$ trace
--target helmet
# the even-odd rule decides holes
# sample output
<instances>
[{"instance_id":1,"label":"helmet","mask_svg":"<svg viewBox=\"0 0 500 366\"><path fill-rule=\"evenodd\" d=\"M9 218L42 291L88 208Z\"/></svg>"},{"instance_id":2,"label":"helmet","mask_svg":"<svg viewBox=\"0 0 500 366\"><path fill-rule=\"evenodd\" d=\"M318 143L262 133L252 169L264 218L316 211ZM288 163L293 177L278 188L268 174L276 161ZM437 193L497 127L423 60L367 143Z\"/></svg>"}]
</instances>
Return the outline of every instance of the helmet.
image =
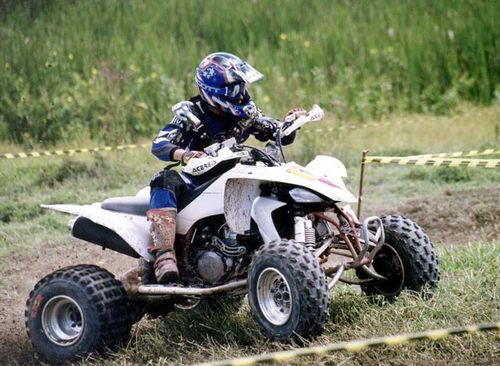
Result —
<instances>
[{"instance_id":1,"label":"helmet","mask_svg":"<svg viewBox=\"0 0 500 366\"><path fill-rule=\"evenodd\" d=\"M195 79L202 99L213 107L242 119L247 119L256 112L256 108L247 89L248 85L261 79L264 76L258 71L235 55L228 53L218 52L209 55L202 60L196 71Z\"/></svg>"}]
</instances>

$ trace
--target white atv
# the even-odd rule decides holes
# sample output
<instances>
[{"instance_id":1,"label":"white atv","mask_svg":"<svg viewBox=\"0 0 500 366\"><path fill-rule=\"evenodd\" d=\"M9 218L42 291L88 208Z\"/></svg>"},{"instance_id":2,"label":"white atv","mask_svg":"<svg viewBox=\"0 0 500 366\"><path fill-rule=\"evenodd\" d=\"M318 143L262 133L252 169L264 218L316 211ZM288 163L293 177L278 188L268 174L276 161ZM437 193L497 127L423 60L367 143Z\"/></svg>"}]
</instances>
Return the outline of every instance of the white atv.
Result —
<instances>
[{"instance_id":1,"label":"white atv","mask_svg":"<svg viewBox=\"0 0 500 366\"><path fill-rule=\"evenodd\" d=\"M181 198L178 203L176 251L180 275L178 284L157 285L152 269L149 229L146 212L149 208L149 189L141 190L136 196L113 198L90 205L42 205L47 208L77 216L70 223L71 233L75 237L138 259L140 264L127 272L118 281L110 272L94 265L77 265L55 271L38 282L28 299L25 315L28 334L37 352L52 362L70 360L104 348L117 346L128 339L132 324L146 313L163 314L175 309L191 309L202 301L240 296L247 293L252 314L266 337L282 341L295 337L311 337L321 334L328 319L330 298L329 293L338 281L359 285L366 294L395 298L405 289L430 295L439 282L438 260L428 237L417 224L401 216L369 217L360 222L348 204L358 201L345 187L346 169L340 161L332 157L318 156L304 167L292 162L285 164L280 137L288 135L306 123L323 119L323 110L315 105L309 113L292 122L280 124L275 143L261 149L236 143L233 138L204 149L208 156L191 160L183 170L183 174L201 176L206 182ZM344 271L354 269L355 276L344 276Z\"/></svg>"}]
</instances>

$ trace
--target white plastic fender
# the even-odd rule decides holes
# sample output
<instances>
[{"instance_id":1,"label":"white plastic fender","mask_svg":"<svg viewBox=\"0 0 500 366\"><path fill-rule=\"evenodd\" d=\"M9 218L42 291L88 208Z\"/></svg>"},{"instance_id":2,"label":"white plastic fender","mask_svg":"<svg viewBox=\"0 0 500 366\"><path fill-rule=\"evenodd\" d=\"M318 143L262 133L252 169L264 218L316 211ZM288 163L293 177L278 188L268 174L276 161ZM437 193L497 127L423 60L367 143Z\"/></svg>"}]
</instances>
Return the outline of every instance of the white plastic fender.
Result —
<instances>
[{"instance_id":1,"label":"white plastic fender","mask_svg":"<svg viewBox=\"0 0 500 366\"><path fill-rule=\"evenodd\" d=\"M347 178L347 171L344 164L339 160L333 157L321 155L318 155L310 162L306 165L306 169L310 171L316 175L321 176L327 179L347 191L347 188L342 178ZM355 202L357 201L355 197L352 198L355 199L347 202Z\"/></svg>"},{"instance_id":2,"label":"white plastic fender","mask_svg":"<svg viewBox=\"0 0 500 366\"><path fill-rule=\"evenodd\" d=\"M176 232L181 235L186 235L190 228L198 221L209 216L222 215L224 214L224 201L223 197L224 191L224 186L227 179L227 173L220 177L208 187L198 197L177 213L177 225Z\"/></svg>"},{"instance_id":3,"label":"white plastic fender","mask_svg":"<svg viewBox=\"0 0 500 366\"><path fill-rule=\"evenodd\" d=\"M335 179L339 177L343 178L347 178L347 171L344 164L339 160L333 157L322 155L318 155L310 162L306 165L306 169L316 172L330 179Z\"/></svg>"},{"instance_id":4,"label":"white plastic fender","mask_svg":"<svg viewBox=\"0 0 500 366\"><path fill-rule=\"evenodd\" d=\"M146 216L141 216L128 214L105 210L100 207L101 203L95 203L91 205L73 205L69 204L41 205L41 207L74 215L82 216L87 218L95 223L106 227L115 232L137 252L141 256L148 260L154 260L153 256L148 252L149 242L149 225Z\"/></svg>"},{"instance_id":5,"label":"white plastic fender","mask_svg":"<svg viewBox=\"0 0 500 366\"><path fill-rule=\"evenodd\" d=\"M149 200L150 196L150 188L151 187L147 186L145 187L144 187L140 190L137 192L136 196L139 197L147 197Z\"/></svg>"},{"instance_id":6,"label":"white plastic fender","mask_svg":"<svg viewBox=\"0 0 500 366\"><path fill-rule=\"evenodd\" d=\"M255 166L251 166L238 164L224 175L228 179L237 178L259 180L262 182L280 182L310 189L313 192L319 193L335 201L342 202L357 202L356 198L346 187L341 176L336 176L334 171L327 178L324 173L328 170L328 166L320 173L301 166L294 162L291 162L280 166L272 167L263 166L259 165Z\"/></svg>"},{"instance_id":7,"label":"white plastic fender","mask_svg":"<svg viewBox=\"0 0 500 366\"><path fill-rule=\"evenodd\" d=\"M266 244L272 241L280 240L280 237L273 222L272 217L272 212L278 208L279 208L285 205L287 203L265 197L257 197L253 203L251 212L251 216L256 223L259 229L259 231L263 239Z\"/></svg>"},{"instance_id":8,"label":"white plastic fender","mask_svg":"<svg viewBox=\"0 0 500 366\"><path fill-rule=\"evenodd\" d=\"M250 229L251 223L251 211L255 198L259 196L261 191L260 188L261 181L257 180L243 179L228 179L225 186L224 195L224 213L226 222L231 230L232 231L239 234L243 234Z\"/></svg>"}]
</instances>

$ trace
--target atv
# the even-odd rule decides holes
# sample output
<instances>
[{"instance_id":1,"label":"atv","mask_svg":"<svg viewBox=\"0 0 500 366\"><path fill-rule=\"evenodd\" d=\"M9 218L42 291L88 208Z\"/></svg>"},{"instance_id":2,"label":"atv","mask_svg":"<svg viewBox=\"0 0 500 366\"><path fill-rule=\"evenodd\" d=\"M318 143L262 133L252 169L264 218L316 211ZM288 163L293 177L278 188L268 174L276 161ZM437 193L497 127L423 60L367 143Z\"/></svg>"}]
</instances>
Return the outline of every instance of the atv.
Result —
<instances>
[{"instance_id":1,"label":"atv","mask_svg":"<svg viewBox=\"0 0 500 366\"><path fill-rule=\"evenodd\" d=\"M294 338L310 338L321 334L329 317L330 292L339 281L359 286L366 295L395 299L403 289L430 296L439 283L438 259L427 235L417 224L402 216L391 215L359 219L351 207L358 199L347 189L343 180L347 175L345 166L334 157L318 156L304 167L294 162L286 162L280 140L307 123L322 120L324 111L316 104L308 113L292 122L281 123L274 142L263 148L240 144L233 138L212 145L205 149L206 156L190 160L181 173L204 178L204 183L179 199L175 245L180 277L178 282L165 285L156 283L152 268L153 256L150 252L149 223L145 217L149 206L149 188L142 189L136 196L110 198L90 205L54 204L41 207L74 215L69 224L72 236L137 259L139 263L117 279L107 270L94 265L78 265L57 270L38 282L28 297L25 315L28 335L37 352L51 362L74 360L95 351L117 347L129 338L132 325L145 314L160 315L175 310L192 309L202 302L225 298L229 301L247 294L251 312L264 335L272 340L285 341ZM344 275L352 269L352 276Z\"/></svg>"}]
</instances>

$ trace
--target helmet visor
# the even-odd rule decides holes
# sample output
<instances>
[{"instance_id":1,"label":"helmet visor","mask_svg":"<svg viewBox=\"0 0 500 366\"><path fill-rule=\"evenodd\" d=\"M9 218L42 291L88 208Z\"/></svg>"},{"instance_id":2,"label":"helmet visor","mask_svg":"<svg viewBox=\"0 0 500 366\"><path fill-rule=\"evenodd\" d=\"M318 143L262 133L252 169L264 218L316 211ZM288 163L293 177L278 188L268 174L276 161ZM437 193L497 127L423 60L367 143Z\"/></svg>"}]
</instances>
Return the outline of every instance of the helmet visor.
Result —
<instances>
[{"instance_id":1,"label":"helmet visor","mask_svg":"<svg viewBox=\"0 0 500 366\"><path fill-rule=\"evenodd\" d=\"M259 80L263 78L263 74L258 71L246 62L243 62L235 67L232 71L242 79L245 83L250 84Z\"/></svg>"}]
</instances>

